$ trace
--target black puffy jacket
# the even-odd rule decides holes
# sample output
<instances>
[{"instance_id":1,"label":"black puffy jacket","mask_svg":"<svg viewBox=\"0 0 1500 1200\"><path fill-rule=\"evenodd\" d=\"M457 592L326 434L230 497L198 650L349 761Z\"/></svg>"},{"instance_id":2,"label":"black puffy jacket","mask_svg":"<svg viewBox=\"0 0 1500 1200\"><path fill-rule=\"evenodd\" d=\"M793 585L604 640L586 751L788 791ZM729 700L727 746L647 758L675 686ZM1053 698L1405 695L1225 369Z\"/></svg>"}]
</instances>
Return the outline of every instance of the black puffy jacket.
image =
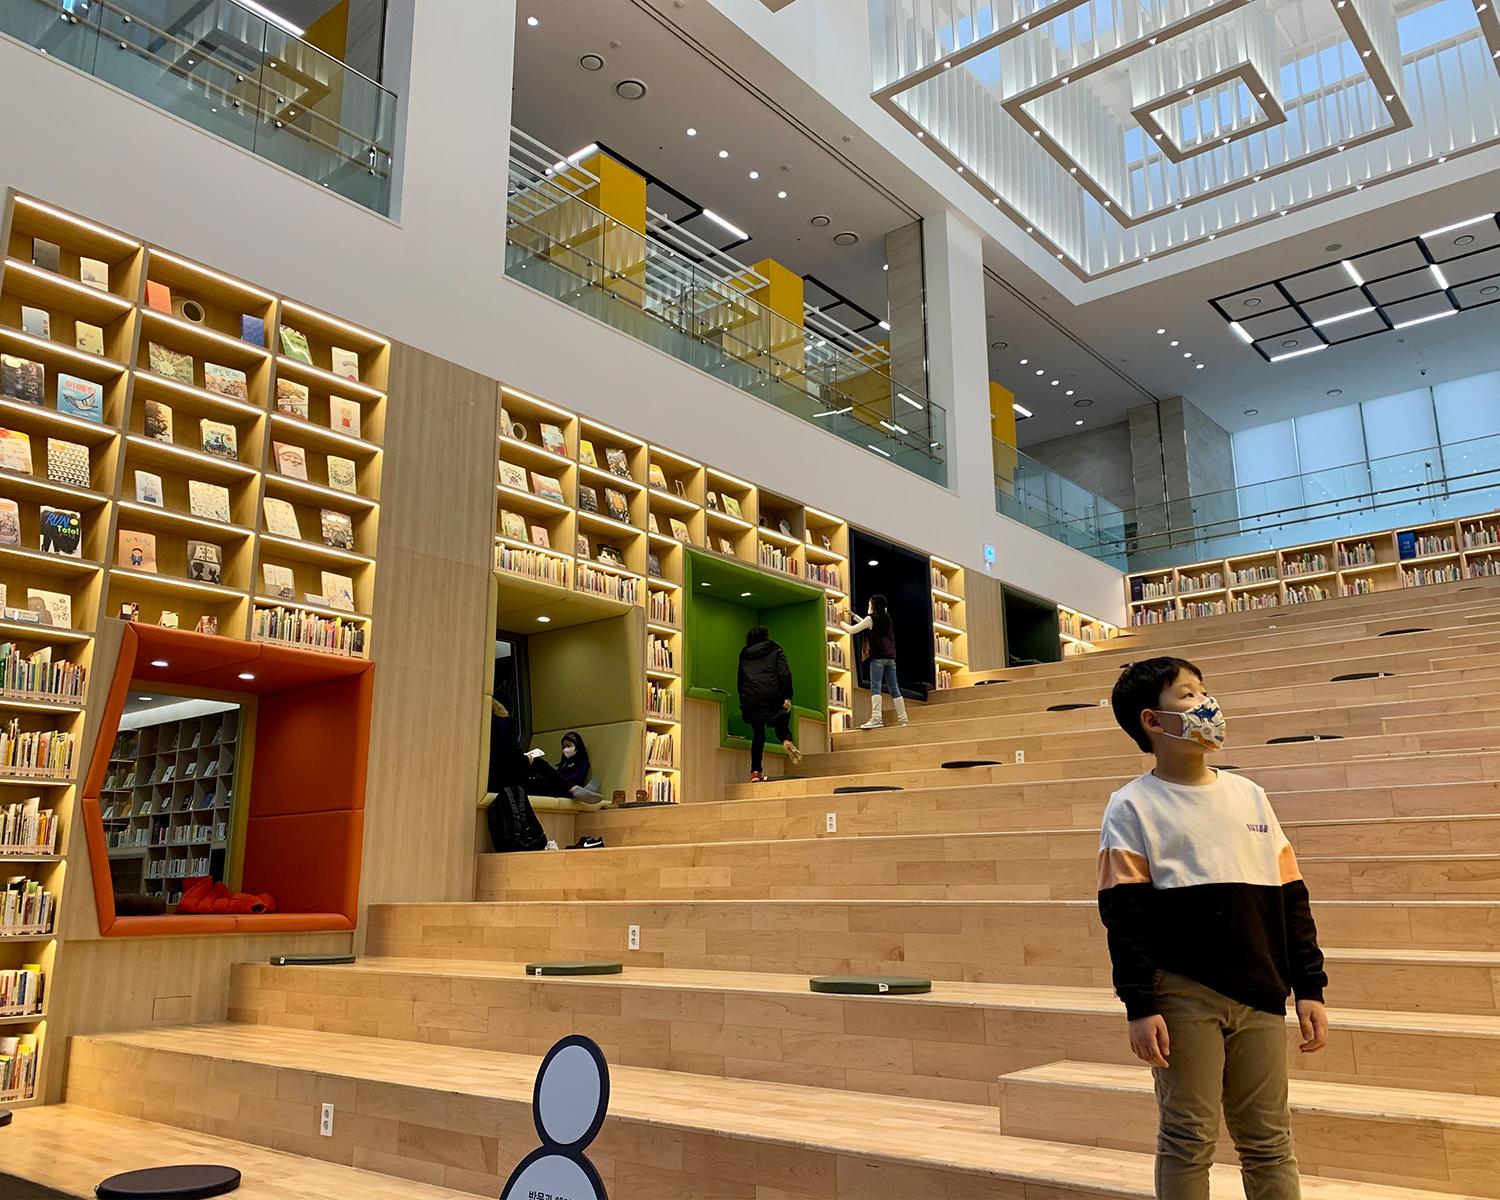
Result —
<instances>
[{"instance_id":1,"label":"black puffy jacket","mask_svg":"<svg viewBox=\"0 0 1500 1200\"><path fill-rule=\"evenodd\" d=\"M782 712L784 701L792 699L793 689L791 672L784 650L775 641L767 640L746 647L740 652L738 674L738 691L742 718L748 722L771 721Z\"/></svg>"}]
</instances>

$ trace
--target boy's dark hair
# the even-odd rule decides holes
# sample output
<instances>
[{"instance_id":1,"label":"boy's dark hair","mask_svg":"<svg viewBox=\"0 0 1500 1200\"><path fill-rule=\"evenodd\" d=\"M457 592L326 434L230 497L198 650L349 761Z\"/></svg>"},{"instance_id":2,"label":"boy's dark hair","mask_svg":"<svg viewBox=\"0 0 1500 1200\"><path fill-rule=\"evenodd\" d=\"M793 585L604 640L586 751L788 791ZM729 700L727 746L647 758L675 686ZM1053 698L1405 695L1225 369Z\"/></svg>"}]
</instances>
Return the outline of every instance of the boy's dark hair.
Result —
<instances>
[{"instance_id":1,"label":"boy's dark hair","mask_svg":"<svg viewBox=\"0 0 1500 1200\"><path fill-rule=\"evenodd\" d=\"M1141 711L1158 707L1163 690L1172 685L1180 672L1187 671L1203 680L1203 674L1196 665L1182 658L1163 656L1125 664L1111 694L1111 706L1118 724L1135 741L1142 751L1150 753L1153 748L1141 722Z\"/></svg>"},{"instance_id":2,"label":"boy's dark hair","mask_svg":"<svg viewBox=\"0 0 1500 1200\"><path fill-rule=\"evenodd\" d=\"M752 646L770 639L769 629L763 625L757 625L752 627L747 631L746 640L746 647Z\"/></svg>"}]
</instances>

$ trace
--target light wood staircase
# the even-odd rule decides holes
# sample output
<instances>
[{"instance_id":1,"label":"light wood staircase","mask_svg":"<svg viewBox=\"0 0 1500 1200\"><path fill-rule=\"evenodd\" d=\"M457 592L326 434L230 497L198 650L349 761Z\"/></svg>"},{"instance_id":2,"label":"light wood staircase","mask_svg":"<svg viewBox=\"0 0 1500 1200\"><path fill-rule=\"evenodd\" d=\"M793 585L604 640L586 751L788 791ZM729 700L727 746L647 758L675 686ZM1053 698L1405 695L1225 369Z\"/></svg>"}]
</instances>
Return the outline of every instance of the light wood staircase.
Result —
<instances>
[{"instance_id":1,"label":"light wood staircase","mask_svg":"<svg viewBox=\"0 0 1500 1200\"><path fill-rule=\"evenodd\" d=\"M593 1036L612 1063L612 1115L590 1153L616 1200L1076 1200L1150 1196L1154 1114L1149 1073L1130 1057L1093 895L1098 824L1109 793L1145 765L1101 704L1122 662L1162 651L1193 657L1230 714L1231 745L1221 759L1266 786L1304 866L1329 964L1332 1031L1326 1052L1302 1057L1288 1024L1295 1129L1307 1200L1429 1200L1500 1193L1500 585L1467 583L1133 631L1085 658L993 673L913 708L910 727L843 735L793 775L666 810L610 810L579 816L577 832L604 836L604 850L480 857L475 903L376 905L368 916L368 957L344 967L236 966L224 1024L74 1038L65 1105L20 1113L5 1137L6 1169L56 1185L82 1182L90 1144L125 1166L163 1149L248 1163L247 1198L497 1195L509 1168L537 1143L529 1106L538 1056L567 1032ZM838 972L922 974L936 981L930 995L874 998L809 994L807 975ZM526 978L530 959L623 958L625 975L574 980ZM1215 1168L1215 1200L1242 1194L1227 1143ZM334 1136L317 1136L319 1106L336 1104ZM945 770L942 763L976 758L1000 764Z\"/></svg>"}]
</instances>

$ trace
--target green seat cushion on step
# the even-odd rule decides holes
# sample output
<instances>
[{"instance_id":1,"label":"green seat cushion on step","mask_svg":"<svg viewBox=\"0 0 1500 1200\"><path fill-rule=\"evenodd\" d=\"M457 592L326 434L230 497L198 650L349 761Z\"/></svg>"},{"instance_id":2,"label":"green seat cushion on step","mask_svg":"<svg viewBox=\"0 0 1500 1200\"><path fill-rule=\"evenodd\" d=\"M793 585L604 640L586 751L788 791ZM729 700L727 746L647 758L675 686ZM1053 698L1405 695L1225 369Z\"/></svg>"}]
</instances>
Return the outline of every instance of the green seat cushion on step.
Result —
<instances>
[{"instance_id":1,"label":"green seat cushion on step","mask_svg":"<svg viewBox=\"0 0 1500 1200\"><path fill-rule=\"evenodd\" d=\"M810 978L810 991L819 993L865 995L904 995L931 992L931 980L915 977L885 976L836 975Z\"/></svg>"},{"instance_id":2,"label":"green seat cushion on step","mask_svg":"<svg viewBox=\"0 0 1500 1200\"><path fill-rule=\"evenodd\" d=\"M560 961L527 963L524 972L529 976L581 976L619 974L623 972L623 964L618 961Z\"/></svg>"}]
</instances>

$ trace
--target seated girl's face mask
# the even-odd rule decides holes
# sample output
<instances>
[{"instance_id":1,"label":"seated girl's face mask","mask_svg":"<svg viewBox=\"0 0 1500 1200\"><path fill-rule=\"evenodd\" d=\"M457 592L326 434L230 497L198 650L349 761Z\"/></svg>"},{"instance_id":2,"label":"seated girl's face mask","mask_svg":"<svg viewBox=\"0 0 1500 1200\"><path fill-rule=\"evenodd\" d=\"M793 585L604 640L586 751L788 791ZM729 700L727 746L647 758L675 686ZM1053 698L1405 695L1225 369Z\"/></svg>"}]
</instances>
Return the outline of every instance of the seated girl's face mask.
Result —
<instances>
[{"instance_id":1,"label":"seated girl's face mask","mask_svg":"<svg viewBox=\"0 0 1500 1200\"><path fill-rule=\"evenodd\" d=\"M1159 718L1170 715L1181 719L1181 733L1172 733L1163 722L1163 731L1167 736L1180 740L1191 741L1209 750L1223 749L1227 736L1226 721L1218 701L1210 696L1194 708L1185 711L1163 710L1153 710Z\"/></svg>"},{"instance_id":2,"label":"seated girl's face mask","mask_svg":"<svg viewBox=\"0 0 1500 1200\"><path fill-rule=\"evenodd\" d=\"M576 754L576 747L569 745L562 746L562 754L564 758L573 758Z\"/></svg>"}]
</instances>

